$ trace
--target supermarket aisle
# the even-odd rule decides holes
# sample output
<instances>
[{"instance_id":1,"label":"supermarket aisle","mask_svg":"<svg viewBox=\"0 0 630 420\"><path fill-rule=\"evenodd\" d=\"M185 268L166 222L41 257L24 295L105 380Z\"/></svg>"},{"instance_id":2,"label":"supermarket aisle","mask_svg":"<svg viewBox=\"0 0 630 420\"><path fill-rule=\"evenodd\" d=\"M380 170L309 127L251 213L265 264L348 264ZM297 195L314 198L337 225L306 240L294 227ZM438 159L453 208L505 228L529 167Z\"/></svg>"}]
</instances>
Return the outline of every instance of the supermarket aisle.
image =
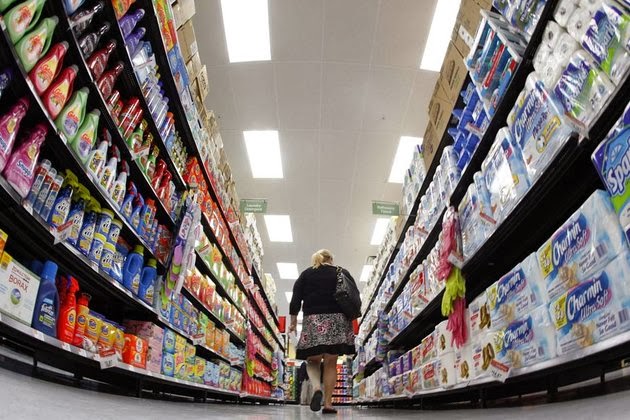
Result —
<instances>
[{"instance_id":1,"label":"supermarket aisle","mask_svg":"<svg viewBox=\"0 0 630 420\"><path fill-rule=\"evenodd\" d=\"M293 419L318 419L322 415L313 413L307 408L293 405L281 406L247 406L243 405L179 403L130 398L100 393L58 385L0 369L0 382L5 392L0 393L0 420L8 419L39 420L44 416L47 420L67 419L70 414L74 418L96 418L104 420L149 418L157 420L178 418L178 420L226 417L232 419L276 420ZM630 408L630 391L599 397L569 402L531 407L481 410L454 410L423 412L404 410L384 410L349 408L345 407L340 409L337 418L348 419L385 419L389 418L410 419L426 415L434 419L482 419L552 418L591 419L603 415L608 420L627 418L627 412Z\"/></svg>"}]
</instances>

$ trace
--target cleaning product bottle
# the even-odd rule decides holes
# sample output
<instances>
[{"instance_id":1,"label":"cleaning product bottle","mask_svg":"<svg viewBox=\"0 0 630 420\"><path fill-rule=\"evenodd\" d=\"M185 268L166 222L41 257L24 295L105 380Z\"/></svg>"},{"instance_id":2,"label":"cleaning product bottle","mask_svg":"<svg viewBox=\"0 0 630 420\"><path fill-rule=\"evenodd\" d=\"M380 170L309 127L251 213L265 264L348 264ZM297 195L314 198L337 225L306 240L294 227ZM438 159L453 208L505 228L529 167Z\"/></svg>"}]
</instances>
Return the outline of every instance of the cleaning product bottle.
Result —
<instances>
[{"instance_id":1,"label":"cleaning product bottle","mask_svg":"<svg viewBox=\"0 0 630 420\"><path fill-rule=\"evenodd\" d=\"M27 98L20 98L9 110L9 111L0 118L0 172L4 169L6 163L9 158L14 146L15 140L21 124L21 122L29 109L30 103Z\"/></svg>"},{"instance_id":2,"label":"cleaning product bottle","mask_svg":"<svg viewBox=\"0 0 630 420\"><path fill-rule=\"evenodd\" d=\"M127 143L131 152L135 153L133 154L138 153L142 146L143 136L146 129L148 125L147 121L143 119L140 123L132 133L127 139Z\"/></svg>"},{"instance_id":3,"label":"cleaning product bottle","mask_svg":"<svg viewBox=\"0 0 630 420\"><path fill-rule=\"evenodd\" d=\"M118 175L118 177L113 183L110 190L110 194L113 201L117 204L118 208L121 208L125 196L125 192L129 170L127 162L123 161L121 163L121 170Z\"/></svg>"},{"instance_id":4,"label":"cleaning product bottle","mask_svg":"<svg viewBox=\"0 0 630 420\"><path fill-rule=\"evenodd\" d=\"M147 161L144 168L145 168L145 172L148 178L151 179L153 178L155 172L156 162L157 157L159 153L159 149L155 146L154 145L152 152L147 159Z\"/></svg>"},{"instance_id":5,"label":"cleaning product bottle","mask_svg":"<svg viewBox=\"0 0 630 420\"><path fill-rule=\"evenodd\" d=\"M45 125L40 123L34 127L26 138L12 154L4 170L4 174L6 179L22 198L26 197L30 189L34 176L34 172L39 156L41 146L45 140L48 130Z\"/></svg>"},{"instance_id":6,"label":"cleaning product bottle","mask_svg":"<svg viewBox=\"0 0 630 420\"><path fill-rule=\"evenodd\" d=\"M140 221L137 232L144 238L148 238L152 224L155 217L155 200L147 198L140 214Z\"/></svg>"},{"instance_id":7,"label":"cleaning product bottle","mask_svg":"<svg viewBox=\"0 0 630 420\"><path fill-rule=\"evenodd\" d=\"M94 198L90 198L89 204L87 204L82 227L79 236L78 249L86 256L88 256L93 240L96 228L96 223L98 215L100 212L100 206Z\"/></svg>"},{"instance_id":8,"label":"cleaning product bottle","mask_svg":"<svg viewBox=\"0 0 630 420\"><path fill-rule=\"evenodd\" d=\"M166 169L162 178L161 184L157 190L157 194L160 200L164 203L169 203L168 208L171 208L170 203L172 191L173 191L171 179L172 177L171 172Z\"/></svg>"},{"instance_id":9,"label":"cleaning product bottle","mask_svg":"<svg viewBox=\"0 0 630 420\"><path fill-rule=\"evenodd\" d=\"M162 178L166 170L166 162L162 159L160 159L157 164L156 169L152 178L151 179L151 184L153 188L157 190L161 183Z\"/></svg>"},{"instance_id":10,"label":"cleaning product bottle","mask_svg":"<svg viewBox=\"0 0 630 420\"><path fill-rule=\"evenodd\" d=\"M87 167L88 172L92 175L93 179L99 179L101 178L107 155L108 146L109 146L107 141L102 140L98 145L98 147L94 148L89 154L86 167Z\"/></svg>"},{"instance_id":11,"label":"cleaning product bottle","mask_svg":"<svg viewBox=\"0 0 630 420\"><path fill-rule=\"evenodd\" d=\"M12 43L15 44L19 41L26 32L30 31L39 20L42 10L46 0L28 0L17 5L4 14L4 21Z\"/></svg>"},{"instance_id":12,"label":"cleaning product bottle","mask_svg":"<svg viewBox=\"0 0 630 420\"><path fill-rule=\"evenodd\" d=\"M90 295L86 293L81 293L78 298L76 304L76 318L74 335L72 343L73 345L78 347L83 348L83 343L87 321L87 317L89 313L89 308L88 306L91 299Z\"/></svg>"},{"instance_id":13,"label":"cleaning product bottle","mask_svg":"<svg viewBox=\"0 0 630 420\"><path fill-rule=\"evenodd\" d=\"M132 32L139 21L144 17L145 13L144 9L140 8L132 12L128 13L119 20L119 24L123 37L126 38Z\"/></svg>"},{"instance_id":14,"label":"cleaning product bottle","mask_svg":"<svg viewBox=\"0 0 630 420\"><path fill-rule=\"evenodd\" d=\"M92 149L97 137L97 132L100 116L100 111L97 108L86 115L83 123L75 136L71 139L69 139L69 144L76 153L78 157L83 164L87 162L90 152Z\"/></svg>"},{"instance_id":15,"label":"cleaning product bottle","mask_svg":"<svg viewBox=\"0 0 630 420\"><path fill-rule=\"evenodd\" d=\"M42 20L38 26L21 38L15 46L16 51L26 72L30 72L35 65L39 60L48 50L52 40L52 36L59 20L57 16L53 16Z\"/></svg>"},{"instance_id":16,"label":"cleaning product bottle","mask_svg":"<svg viewBox=\"0 0 630 420\"><path fill-rule=\"evenodd\" d=\"M70 210L73 193L78 190L78 181L75 175L67 168L65 178L61 189L57 196L48 220L50 226L57 227L63 224L67 221Z\"/></svg>"},{"instance_id":17,"label":"cleaning product bottle","mask_svg":"<svg viewBox=\"0 0 630 420\"><path fill-rule=\"evenodd\" d=\"M125 46L129 55L133 58L140 43L146 32L146 29L143 27L139 27L133 32L125 38Z\"/></svg>"},{"instance_id":18,"label":"cleaning product bottle","mask_svg":"<svg viewBox=\"0 0 630 420\"><path fill-rule=\"evenodd\" d=\"M137 194L134 199L133 204L134 208L129 221L133 228L137 233L140 223L140 218L142 210L144 206L144 200L141 194Z\"/></svg>"},{"instance_id":19,"label":"cleaning product bottle","mask_svg":"<svg viewBox=\"0 0 630 420\"><path fill-rule=\"evenodd\" d=\"M79 129L82 125L84 121L89 90L87 87L83 87L75 92L65 106L56 119L55 124L59 131L64 134L66 140L69 141L75 137Z\"/></svg>"},{"instance_id":20,"label":"cleaning product bottle","mask_svg":"<svg viewBox=\"0 0 630 420\"><path fill-rule=\"evenodd\" d=\"M79 41L79 46L84 57L87 58L92 54L99 42L102 36L110 30L110 26L109 22L105 22L99 27L97 31L89 33L82 37Z\"/></svg>"},{"instance_id":21,"label":"cleaning product bottle","mask_svg":"<svg viewBox=\"0 0 630 420\"><path fill-rule=\"evenodd\" d=\"M33 207L33 211L37 214L39 214L44 205L52 184L53 184L57 175L57 170L53 167L48 170L45 177L41 187L34 201Z\"/></svg>"},{"instance_id":22,"label":"cleaning product bottle","mask_svg":"<svg viewBox=\"0 0 630 420\"><path fill-rule=\"evenodd\" d=\"M24 207L28 208L32 208L39 193L42 187L48 173L51 169L51 163L48 159L43 159L39 164L35 172L34 180L27 196L23 203Z\"/></svg>"},{"instance_id":23,"label":"cleaning product bottle","mask_svg":"<svg viewBox=\"0 0 630 420\"><path fill-rule=\"evenodd\" d=\"M126 14L130 7L137 0L112 0L112 5L114 9L116 17L119 20Z\"/></svg>"},{"instance_id":24,"label":"cleaning product bottle","mask_svg":"<svg viewBox=\"0 0 630 420\"><path fill-rule=\"evenodd\" d=\"M117 44L115 40L111 39L102 48L94 52L89 58L86 63L91 73L94 80L98 80L100 78L107 66L108 61L111 54L115 49Z\"/></svg>"},{"instance_id":25,"label":"cleaning product bottle","mask_svg":"<svg viewBox=\"0 0 630 420\"><path fill-rule=\"evenodd\" d=\"M147 263L147 264L142 270L141 276L138 296L143 300L151 306L154 302L155 287L155 283L157 276L157 262L154 258L150 258Z\"/></svg>"},{"instance_id":26,"label":"cleaning product bottle","mask_svg":"<svg viewBox=\"0 0 630 420\"><path fill-rule=\"evenodd\" d=\"M119 119L121 123L120 127L124 138L128 137L142 118L143 114L143 110L140 106L138 98L134 98L130 99L122 110Z\"/></svg>"},{"instance_id":27,"label":"cleaning product bottle","mask_svg":"<svg viewBox=\"0 0 630 420\"><path fill-rule=\"evenodd\" d=\"M121 206L121 212L124 218L130 222L133 211L133 202L137 194L137 190L134 183L130 182L128 187L127 192Z\"/></svg>"},{"instance_id":28,"label":"cleaning product bottle","mask_svg":"<svg viewBox=\"0 0 630 420\"><path fill-rule=\"evenodd\" d=\"M117 175L117 169L118 159L115 157L111 157L108 162L106 166L104 167L102 175L99 181L99 184L105 192L109 191Z\"/></svg>"},{"instance_id":29,"label":"cleaning product bottle","mask_svg":"<svg viewBox=\"0 0 630 420\"><path fill-rule=\"evenodd\" d=\"M67 15L73 15L84 2L86 0L64 0L63 2Z\"/></svg>"},{"instance_id":30,"label":"cleaning product bottle","mask_svg":"<svg viewBox=\"0 0 630 420\"><path fill-rule=\"evenodd\" d=\"M41 97L42 101L50 116L54 120L59 115L72 93L74 81L78 73L78 66L73 65L64 69Z\"/></svg>"},{"instance_id":31,"label":"cleaning product bottle","mask_svg":"<svg viewBox=\"0 0 630 420\"><path fill-rule=\"evenodd\" d=\"M44 265L40 279L40 283L35 304L35 308L33 313L32 326L35 329L52 337L56 337L57 330L56 323L58 317L59 307L59 299L55 283L55 279L57 271L57 265L51 261L46 261Z\"/></svg>"},{"instance_id":32,"label":"cleaning product bottle","mask_svg":"<svg viewBox=\"0 0 630 420\"><path fill-rule=\"evenodd\" d=\"M68 50L69 46L68 42L64 41L53 45L47 54L41 59L37 63L29 73L29 78L33 84L38 95L42 95L49 87L54 79L57 77L62 67L64 58Z\"/></svg>"},{"instance_id":33,"label":"cleaning product bottle","mask_svg":"<svg viewBox=\"0 0 630 420\"><path fill-rule=\"evenodd\" d=\"M125 261L123 268L123 285L137 295L139 291L139 287L141 278L141 272L143 267L144 257L144 249L142 245L136 245L133 252L129 253Z\"/></svg>"},{"instance_id":34,"label":"cleaning product bottle","mask_svg":"<svg viewBox=\"0 0 630 420\"><path fill-rule=\"evenodd\" d=\"M88 203L90 198L88 194L79 185L79 193L73 195L72 202L68 216L68 220L72 220L72 228L67 240L72 246L76 247L78 242L80 232L84 217L86 204Z\"/></svg>"},{"instance_id":35,"label":"cleaning product bottle","mask_svg":"<svg viewBox=\"0 0 630 420\"><path fill-rule=\"evenodd\" d=\"M7 8L17 0L0 0L0 13L4 12Z\"/></svg>"},{"instance_id":36,"label":"cleaning product bottle","mask_svg":"<svg viewBox=\"0 0 630 420\"><path fill-rule=\"evenodd\" d=\"M13 70L10 68L6 68L1 71L0 72L0 100L2 97L3 93L10 84L13 78Z\"/></svg>"},{"instance_id":37,"label":"cleaning product bottle","mask_svg":"<svg viewBox=\"0 0 630 420\"><path fill-rule=\"evenodd\" d=\"M79 290L79 286L77 281L73 276L68 276L66 280L66 286L62 298L60 295L60 305L59 318L57 326L57 338L62 341L68 343L72 343L74 339L76 324L76 315L77 309L76 294Z\"/></svg>"},{"instance_id":38,"label":"cleaning product bottle","mask_svg":"<svg viewBox=\"0 0 630 420\"><path fill-rule=\"evenodd\" d=\"M80 37L81 34L86 30L93 20L96 15L101 12L104 8L104 1L99 1L91 7L83 9L83 10L73 15L69 18L69 22L71 27L74 32L76 37Z\"/></svg>"},{"instance_id":39,"label":"cleaning product bottle","mask_svg":"<svg viewBox=\"0 0 630 420\"><path fill-rule=\"evenodd\" d=\"M124 68L123 62L119 61L113 68L105 72L100 78L97 83L97 87L100 92L105 100L107 100L111 94L117 79L122 72Z\"/></svg>"},{"instance_id":40,"label":"cleaning product bottle","mask_svg":"<svg viewBox=\"0 0 630 420\"><path fill-rule=\"evenodd\" d=\"M38 214L46 221L48 221L51 212L58 195L64 182L64 178L62 174L57 174L50 187L50 189L40 213Z\"/></svg>"}]
</instances>

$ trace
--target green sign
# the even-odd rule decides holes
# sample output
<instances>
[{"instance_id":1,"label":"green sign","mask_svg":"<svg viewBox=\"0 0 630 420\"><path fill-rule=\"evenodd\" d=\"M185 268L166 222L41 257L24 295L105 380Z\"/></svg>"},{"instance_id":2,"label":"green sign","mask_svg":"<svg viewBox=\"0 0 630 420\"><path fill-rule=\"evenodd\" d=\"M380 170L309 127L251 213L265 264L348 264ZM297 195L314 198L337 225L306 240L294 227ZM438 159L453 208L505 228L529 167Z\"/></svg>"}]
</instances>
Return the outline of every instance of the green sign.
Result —
<instances>
[{"instance_id":1,"label":"green sign","mask_svg":"<svg viewBox=\"0 0 630 420\"><path fill-rule=\"evenodd\" d=\"M372 211L373 215L392 216L399 216L400 212L399 204L394 202L372 201Z\"/></svg>"},{"instance_id":2,"label":"green sign","mask_svg":"<svg viewBox=\"0 0 630 420\"><path fill-rule=\"evenodd\" d=\"M246 213L263 213L263 214L267 212L267 199L240 199L240 208L241 212Z\"/></svg>"}]
</instances>

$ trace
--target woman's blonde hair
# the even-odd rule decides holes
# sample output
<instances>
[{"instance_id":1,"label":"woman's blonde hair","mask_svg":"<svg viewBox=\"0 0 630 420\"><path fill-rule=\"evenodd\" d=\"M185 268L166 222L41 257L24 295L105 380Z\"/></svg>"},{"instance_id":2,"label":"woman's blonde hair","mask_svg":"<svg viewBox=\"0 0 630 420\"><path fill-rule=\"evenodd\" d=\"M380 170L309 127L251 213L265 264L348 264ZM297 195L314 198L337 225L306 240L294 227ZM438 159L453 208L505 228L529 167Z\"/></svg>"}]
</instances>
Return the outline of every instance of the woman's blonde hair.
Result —
<instances>
[{"instance_id":1,"label":"woman's blonde hair","mask_svg":"<svg viewBox=\"0 0 630 420\"><path fill-rule=\"evenodd\" d=\"M333 255L329 250L325 249L321 249L312 255L312 267L315 268L319 268L322 264L327 263L332 263L334 257Z\"/></svg>"}]
</instances>

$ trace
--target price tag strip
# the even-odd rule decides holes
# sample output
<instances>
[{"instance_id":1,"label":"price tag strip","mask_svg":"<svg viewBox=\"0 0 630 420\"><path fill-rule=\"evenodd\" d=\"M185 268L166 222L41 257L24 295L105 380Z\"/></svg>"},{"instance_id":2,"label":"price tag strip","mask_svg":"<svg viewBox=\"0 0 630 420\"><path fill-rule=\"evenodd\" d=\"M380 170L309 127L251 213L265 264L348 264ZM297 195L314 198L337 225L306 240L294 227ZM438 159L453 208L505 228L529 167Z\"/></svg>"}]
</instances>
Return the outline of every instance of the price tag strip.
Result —
<instances>
[{"instance_id":1,"label":"price tag strip","mask_svg":"<svg viewBox=\"0 0 630 420\"><path fill-rule=\"evenodd\" d=\"M118 362L118 358L114 349L110 349L99 353L99 361L101 369L108 369L114 367L116 367Z\"/></svg>"},{"instance_id":2,"label":"price tag strip","mask_svg":"<svg viewBox=\"0 0 630 420\"><path fill-rule=\"evenodd\" d=\"M57 227L51 227L50 230L52 235L54 239L53 241L53 245L63 242L70 236L72 229L73 224L73 220L68 220L67 222Z\"/></svg>"},{"instance_id":3,"label":"price tag strip","mask_svg":"<svg viewBox=\"0 0 630 420\"><path fill-rule=\"evenodd\" d=\"M205 334L197 334L192 337L191 337L193 345L201 345L205 344L206 341Z\"/></svg>"},{"instance_id":4,"label":"price tag strip","mask_svg":"<svg viewBox=\"0 0 630 420\"><path fill-rule=\"evenodd\" d=\"M510 367L496 360L492 360L490 364L490 373L493 378L503 383L510 375L511 371Z\"/></svg>"}]
</instances>

